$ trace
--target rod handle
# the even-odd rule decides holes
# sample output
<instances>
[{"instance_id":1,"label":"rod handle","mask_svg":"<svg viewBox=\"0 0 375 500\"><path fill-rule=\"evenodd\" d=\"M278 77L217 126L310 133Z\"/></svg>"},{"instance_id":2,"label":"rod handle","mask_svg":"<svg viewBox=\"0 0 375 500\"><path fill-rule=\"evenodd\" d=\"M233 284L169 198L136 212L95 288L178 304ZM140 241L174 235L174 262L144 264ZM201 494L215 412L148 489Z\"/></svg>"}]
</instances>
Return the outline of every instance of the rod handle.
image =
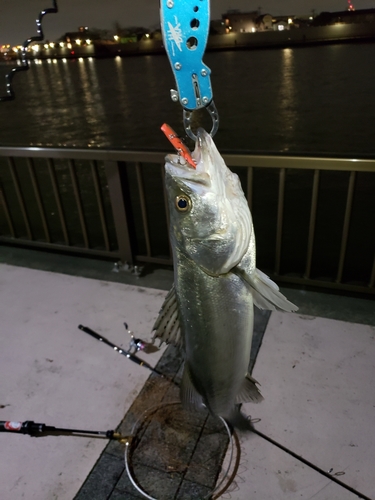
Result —
<instances>
[{"instance_id":1,"label":"rod handle","mask_svg":"<svg viewBox=\"0 0 375 500\"><path fill-rule=\"evenodd\" d=\"M11 432L25 434L34 435L43 432L46 428L45 424L41 423L36 423L32 421L19 422L15 421L0 421L0 432Z\"/></svg>"}]
</instances>

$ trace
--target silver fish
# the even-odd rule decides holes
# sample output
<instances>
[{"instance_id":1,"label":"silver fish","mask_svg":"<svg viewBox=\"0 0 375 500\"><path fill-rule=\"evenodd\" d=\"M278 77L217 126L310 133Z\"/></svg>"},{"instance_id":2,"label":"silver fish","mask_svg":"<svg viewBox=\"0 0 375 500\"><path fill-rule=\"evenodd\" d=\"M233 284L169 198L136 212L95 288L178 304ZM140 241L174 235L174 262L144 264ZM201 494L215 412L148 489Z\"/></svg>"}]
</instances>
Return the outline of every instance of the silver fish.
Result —
<instances>
[{"instance_id":1,"label":"silver fish","mask_svg":"<svg viewBox=\"0 0 375 500\"><path fill-rule=\"evenodd\" d=\"M276 284L256 268L255 238L251 215L238 176L229 170L209 134L199 128L195 150L192 154L196 166L196 170L178 155L168 155L166 159L165 178L170 214L170 236L174 262L174 286L166 298L154 327L154 338L159 338L161 342L178 344L182 340L185 357L184 371L181 384L181 399L185 408L205 407L213 414L224 418L238 428L249 428L249 424L238 408L239 403L251 401L258 402L263 399L254 380L248 372L253 329L253 304L263 309L294 311L298 309L280 293Z\"/></svg>"}]
</instances>

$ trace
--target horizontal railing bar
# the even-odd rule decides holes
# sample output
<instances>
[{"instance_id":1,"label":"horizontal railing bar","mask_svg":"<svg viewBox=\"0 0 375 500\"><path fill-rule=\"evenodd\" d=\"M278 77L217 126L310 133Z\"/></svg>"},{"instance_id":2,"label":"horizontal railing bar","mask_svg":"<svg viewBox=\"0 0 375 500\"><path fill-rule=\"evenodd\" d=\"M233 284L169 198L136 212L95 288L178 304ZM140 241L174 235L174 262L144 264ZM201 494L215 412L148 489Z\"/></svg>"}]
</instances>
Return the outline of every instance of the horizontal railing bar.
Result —
<instances>
[{"instance_id":1,"label":"horizontal railing bar","mask_svg":"<svg viewBox=\"0 0 375 500\"><path fill-rule=\"evenodd\" d=\"M222 154L228 166L244 167L279 168L303 170L316 170L352 171L375 172L375 160L353 159L328 158L322 157L309 157L263 156L234 154Z\"/></svg>"},{"instance_id":2,"label":"horizontal railing bar","mask_svg":"<svg viewBox=\"0 0 375 500\"><path fill-rule=\"evenodd\" d=\"M136 255L135 259L139 262L150 263L165 265L173 265L173 260L170 258L153 257L142 255Z\"/></svg>"},{"instance_id":3,"label":"horizontal railing bar","mask_svg":"<svg viewBox=\"0 0 375 500\"><path fill-rule=\"evenodd\" d=\"M55 243L49 243L40 241L17 238L13 238L4 236L0 236L0 243L6 243L12 245L16 245L28 247L33 247L49 249L54 250L61 251L65 253L77 253L84 254L89 256L108 257L115 259L119 259L120 255L119 251L109 251L97 249L73 246L74 245L67 245Z\"/></svg>"},{"instance_id":4,"label":"horizontal railing bar","mask_svg":"<svg viewBox=\"0 0 375 500\"><path fill-rule=\"evenodd\" d=\"M148 162L152 163L157 162L164 162L166 155L172 152L172 150L167 152L162 151L158 152L117 150L91 149L59 148L38 148L34 147L26 148L14 148L0 147L0 156L27 157L49 158L60 159L90 160L105 161Z\"/></svg>"},{"instance_id":5,"label":"horizontal railing bar","mask_svg":"<svg viewBox=\"0 0 375 500\"><path fill-rule=\"evenodd\" d=\"M294 277L282 275L274 275L270 273L269 276L272 279L278 282L278 284L282 283L297 284L295 285L309 286L321 288L326 288L330 289L339 290L362 293L371 294L375 294L375 288L364 285L353 285L346 283L338 283L334 281L324 281L312 279L308 279L301 277Z\"/></svg>"},{"instance_id":6,"label":"horizontal railing bar","mask_svg":"<svg viewBox=\"0 0 375 500\"><path fill-rule=\"evenodd\" d=\"M223 157L228 166L245 167L280 168L295 169L352 171L375 172L375 159L343 158L316 157L271 155L240 154L224 153ZM84 160L140 162L148 163L163 163L166 155L172 151L139 151L117 150L91 149L53 148L44 148L28 147L18 148L0 147L0 156L27 157L36 157Z\"/></svg>"}]
</instances>

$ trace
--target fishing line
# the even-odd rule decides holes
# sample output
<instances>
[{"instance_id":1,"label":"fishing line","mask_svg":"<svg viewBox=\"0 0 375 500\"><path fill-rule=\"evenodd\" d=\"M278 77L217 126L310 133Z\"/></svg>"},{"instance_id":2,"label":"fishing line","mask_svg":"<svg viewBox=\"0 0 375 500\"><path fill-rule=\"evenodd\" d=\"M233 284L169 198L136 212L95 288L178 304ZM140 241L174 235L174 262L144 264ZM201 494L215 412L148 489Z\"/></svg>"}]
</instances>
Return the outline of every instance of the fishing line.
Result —
<instances>
[{"instance_id":1,"label":"fishing line","mask_svg":"<svg viewBox=\"0 0 375 500\"><path fill-rule=\"evenodd\" d=\"M173 401L175 402L162 403L149 408L137 419L132 428L131 433L132 440L125 443L125 452L124 456L125 462L125 467L130 481L136 490L146 498L149 500L159 500L145 492L137 482L131 468L130 460L131 460L130 446L136 442L136 436L141 428L141 424L144 422L160 409L168 406L181 405L181 401ZM223 424L228 434L229 440L230 450L229 463L221 480L209 494L205 496L202 500L208 500L219 491L227 478L232 465L235 443L232 432L227 423L222 417L219 417ZM220 492L221 493L226 490L226 487ZM233 473L230 478L232 481ZM235 471L236 473L236 466Z\"/></svg>"},{"instance_id":2,"label":"fishing line","mask_svg":"<svg viewBox=\"0 0 375 500\"><path fill-rule=\"evenodd\" d=\"M322 475L328 478L342 487L353 493L363 500L374 500L369 497L355 489L344 483L328 472L325 471L317 466L311 462L298 455L291 450L285 447L276 441L264 434L260 431L254 429L251 431L258 435L280 449L306 465Z\"/></svg>"},{"instance_id":3,"label":"fishing line","mask_svg":"<svg viewBox=\"0 0 375 500\"><path fill-rule=\"evenodd\" d=\"M7 95L0 96L0 102L14 100L15 96L12 83L14 75L20 71L25 71L29 69L29 63L27 57L27 49L30 43L44 40L44 35L42 27L42 21L44 16L48 14L57 13L58 11L57 0L52 0L52 7L41 11L36 21L37 29L37 35L29 38L23 43L21 50L21 54L20 65L14 68L5 76L6 84L6 91Z\"/></svg>"}]
</instances>

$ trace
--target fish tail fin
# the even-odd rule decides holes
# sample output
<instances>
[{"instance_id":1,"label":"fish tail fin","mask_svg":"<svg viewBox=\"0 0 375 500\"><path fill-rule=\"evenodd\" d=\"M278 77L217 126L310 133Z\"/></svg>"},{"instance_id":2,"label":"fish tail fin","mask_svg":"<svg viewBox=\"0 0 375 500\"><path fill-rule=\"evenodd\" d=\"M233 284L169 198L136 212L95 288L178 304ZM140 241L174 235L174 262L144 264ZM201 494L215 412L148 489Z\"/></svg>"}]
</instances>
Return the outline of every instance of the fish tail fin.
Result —
<instances>
[{"instance_id":1,"label":"fish tail fin","mask_svg":"<svg viewBox=\"0 0 375 500\"><path fill-rule=\"evenodd\" d=\"M252 432L254 428L251 422L250 418L243 414L240 409L241 405L235 405L233 409L229 415L225 417L223 417L228 424L233 428L239 431L244 432Z\"/></svg>"},{"instance_id":2,"label":"fish tail fin","mask_svg":"<svg viewBox=\"0 0 375 500\"><path fill-rule=\"evenodd\" d=\"M198 410L204 407L203 399L196 389L192 380L188 364L185 362L183 374L182 379L180 386L180 396L182 404L184 409L191 410Z\"/></svg>"},{"instance_id":3,"label":"fish tail fin","mask_svg":"<svg viewBox=\"0 0 375 500\"><path fill-rule=\"evenodd\" d=\"M268 276L258 269L255 269L251 276L246 275L245 279L249 285L250 285L254 303L259 309L276 310L281 310L289 312L294 312L298 310L298 307L292 303L280 292L278 287Z\"/></svg>"}]
</instances>

